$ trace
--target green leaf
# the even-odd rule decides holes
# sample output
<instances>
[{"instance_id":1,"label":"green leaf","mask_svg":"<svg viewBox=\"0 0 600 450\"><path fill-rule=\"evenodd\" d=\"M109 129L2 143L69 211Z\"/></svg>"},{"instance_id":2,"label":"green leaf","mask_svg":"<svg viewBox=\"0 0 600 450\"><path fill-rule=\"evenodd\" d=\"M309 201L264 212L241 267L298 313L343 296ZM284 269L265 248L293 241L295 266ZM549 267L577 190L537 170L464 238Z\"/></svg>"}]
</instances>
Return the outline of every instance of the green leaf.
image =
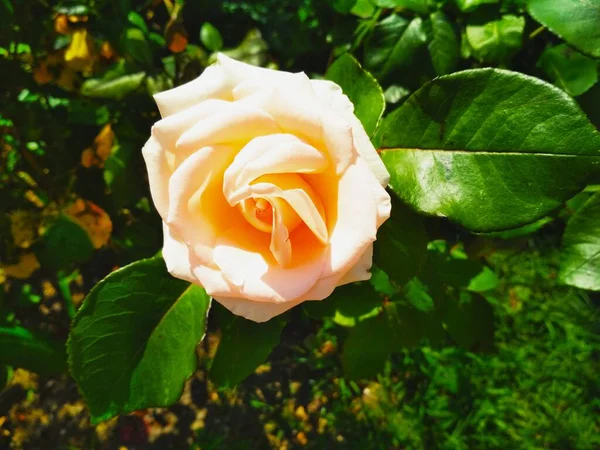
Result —
<instances>
[{"instance_id":1,"label":"green leaf","mask_svg":"<svg viewBox=\"0 0 600 450\"><path fill-rule=\"evenodd\" d=\"M211 24L206 21L202 26L200 30L200 39L202 43L208 50L213 51L219 51L223 46L223 39L218 29Z\"/></svg>"},{"instance_id":2,"label":"green leaf","mask_svg":"<svg viewBox=\"0 0 600 450\"><path fill-rule=\"evenodd\" d=\"M467 41L471 49L472 56L482 62L489 63L500 63L505 62L511 58L522 46L523 34L525 26L525 21L524 17L511 15L503 15L500 19L487 22L482 24L475 20L471 21L466 28L466 35Z\"/></svg>"},{"instance_id":3,"label":"green leaf","mask_svg":"<svg viewBox=\"0 0 600 450\"><path fill-rule=\"evenodd\" d=\"M184 383L197 368L196 346L205 334L207 313L210 305L210 299L202 288L174 278L167 271L161 257L137 261L110 274L90 291L74 321L68 343L69 362L72 374L89 408L94 424L120 414L150 407L166 407L177 401L183 390Z\"/></svg>"},{"instance_id":4,"label":"green leaf","mask_svg":"<svg viewBox=\"0 0 600 450\"><path fill-rule=\"evenodd\" d=\"M414 278L406 284L406 289L405 296L409 303L417 309L427 313L433 311L434 307L433 299L429 293L426 286L417 278Z\"/></svg>"},{"instance_id":5,"label":"green leaf","mask_svg":"<svg viewBox=\"0 0 600 450\"><path fill-rule=\"evenodd\" d=\"M499 3L500 0L455 0L456 3L460 10L464 12L470 12L474 10L480 6L486 4L492 4Z\"/></svg>"},{"instance_id":6,"label":"green leaf","mask_svg":"<svg viewBox=\"0 0 600 450\"><path fill-rule=\"evenodd\" d=\"M357 0L329 0L329 2L336 11L342 14L348 14L356 4Z\"/></svg>"},{"instance_id":7,"label":"green leaf","mask_svg":"<svg viewBox=\"0 0 600 450\"><path fill-rule=\"evenodd\" d=\"M544 217L534 222L517 228L509 230L486 233L482 234L487 237L502 239L506 240L513 239L529 235L534 233L542 228L549 223L553 221L553 218L549 217Z\"/></svg>"},{"instance_id":8,"label":"green leaf","mask_svg":"<svg viewBox=\"0 0 600 450\"><path fill-rule=\"evenodd\" d=\"M587 115L590 120L596 127L596 128L600 128L600 84L597 84L589 90L578 98L577 100L583 110Z\"/></svg>"},{"instance_id":9,"label":"green leaf","mask_svg":"<svg viewBox=\"0 0 600 450\"><path fill-rule=\"evenodd\" d=\"M110 118L110 112L107 106L85 98L74 98L70 100L68 108L68 122L72 124L95 125L102 125L108 122Z\"/></svg>"},{"instance_id":10,"label":"green leaf","mask_svg":"<svg viewBox=\"0 0 600 450\"><path fill-rule=\"evenodd\" d=\"M14 371L12 367L7 365L1 365L0 363L0 392L6 387L12 378Z\"/></svg>"},{"instance_id":11,"label":"green leaf","mask_svg":"<svg viewBox=\"0 0 600 450\"><path fill-rule=\"evenodd\" d=\"M435 2L432 0L375 0L375 4L380 7L385 8L396 8L409 10L418 13L423 14L427 14L431 9L435 7Z\"/></svg>"},{"instance_id":12,"label":"green leaf","mask_svg":"<svg viewBox=\"0 0 600 450\"><path fill-rule=\"evenodd\" d=\"M357 0L352 8L350 13L364 19L371 17L375 13L376 7L372 0Z\"/></svg>"},{"instance_id":13,"label":"green leaf","mask_svg":"<svg viewBox=\"0 0 600 450\"><path fill-rule=\"evenodd\" d=\"M279 343L281 332L286 324L285 320L279 316L263 323L257 323L235 315L222 328L222 336L209 373L210 380L221 387L233 387L252 374L259 366L265 362L274 347Z\"/></svg>"},{"instance_id":14,"label":"green leaf","mask_svg":"<svg viewBox=\"0 0 600 450\"><path fill-rule=\"evenodd\" d=\"M391 332L384 312L376 317L360 322L356 327L352 328L347 338L344 343L341 358L343 368L346 375L351 379L359 379L371 377L383 370L386 361L389 357L392 351L392 346L390 340Z\"/></svg>"},{"instance_id":15,"label":"green leaf","mask_svg":"<svg viewBox=\"0 0 600 450\"><path fill-rule=\"evenodd\" d=\"M311 317L318 318L331 317L336 324L343 326L352 327L363 320L376 315L383 305L383 299L375 289L368 283L355 283L346 285L336 288L332 295L325 299L320 301L310 301L303 304L305 310Z\"/></svg>"},{"instance_id":16,"label":"green leaf","mask_svg":"<svg viewBox=\"0 0 600 450\"><path fill-rule=\"evenodd\" d=\"M460 53L460 46L457 34L447 16L443 12L439 11L430 15L431 37L428 48L435 70L438 75L443 75L453 72L457 66Z\"/></svg>"},{"instance_id":17,"label":"green leaf","mask_svg":"<svg viewBox=\"0 0 600 450\"><path fill-rule=\"evenodd\" d=\"M597 62L596 61L581 54L564 44L561 44L554 47L550 47L545 50L538 61L538 65L555 84L574 97L582 94L591 88L598 80Z\"/></svg>"},{"instance_id":18,"label":"green leaf","mask_svg":"<svg viewBox=\"0 0 600 450\"><path fill-rule=\"evenodd\" d=\"M418 17L410 20L396 14L392 14L376 25L371 36L366 43L365 67L373 72L378 79L382 79L399 68L410 66L413 62L417 51L424 46L427 41L427 35L424 28L422 19Z\"/></svg>"},{"instance_id":19,"label":"green leaf","mask_svg":"<svg viewBox=\"0 0 600 450\"><path fill-rule=\"evenodd\" d=\"M494 330L494 314L491 305L481 295L462 291L458 298L448 299L447 300L444 322L446 330L459 346L467 349L483 351L490 350L493 344Z\"/></svg>"},{"instance_id":20,"label":"green leaf","mask_svg":"<svg viewBox=\"0 0 600 450\"><path fill-rule=\"evenodd\" d=\"M153 60L153 54L145 35L143 31L138 28L127 28L124 33L121 42L125 55L134 61L147 67L151 67Z\"/></svg>"},{"instance_id":21,"label":"green leaf","mask_svg":"<svg viewBox=\"0 0 600 450\"><path fill-rule=\"evenodd\" d=\"M236 48L228 50L223 50L222 53L232 58L252 65L261 66L265 64L268 60L267 56L268 44L263 38L261 32L257 29L253 29L248 32L243 40Z\"/></svg>"},{"instance_id":22,"label":"green leaf","mask_svg":"<svg viewBox=\"0 0 600 450\"><path fill-rule=\"evenodd\" d=\"M457 288L461 288L477 292L483 292L495 289L499 283L498 277L490 268L484 265L479 261L468 258L466 254L461 250L454 249L450 252L446 241L432 241L429 245L428 258L421 277L426 283L432 286L440 283Z\"/></svg>"},{"instance_id":23,"label":"green leaf","mask_svg":"<svg viewBox=\"0 0 600 450\"><path fill-rule=\"evenodd\" d=\"M390 188L406 203L421 212L451 219L472 231L495 231L518 227L541 218L583 188L591 175L598 172L600 164L600 136L571 97L556 87L522 74L496 69L479 69L460 72L438 78L420 88L399 108L383 120L378 132L382 158L391 174Z\"/></svg>"},{"instance_id":24,"label":"green leaf","mask_svg":"<svg viewBox=\"0 0 600 450\"><path fill-rule=\"evenodd\" d=\"M66 358L64 343L57 342L50 338L39 333L35 333L22 327L0 327L0 371L3 364L26 369L42 375L56 375L64 373L67 369Z\"/></svg>"},{"instance_id":25,"label":"green leaf","mask_svg":"<svg viewBox=\"0 0 600 450\"><path fill-rule=\"evenodd\" d=\"M354 105L354 110L355 114L360 120L369 136L373 134L382 116L385 109L385 100L383 92L380 86L373 76L362 68L356 59L351 55L346 53L338 58L328 69L325 75L326 78L338 84Z\"/></svg>"},{"instance_id":26,"label":"green leaf","mask_svg":"<svg viewBox=\"0 0 600 450\"><path fill-rule=\"evenodd\" d=\"M352 379L358 379L372 377L382 370L386 361L392 352L400 351L407 348L414 348L425 338L438 341L443 334L440 321L432 314L425 313L414 308L394 303L388 303L377 316L359 322L349 333L342 350L342 365L347 376Z\"/></svg>"},{"instance_id":27,"label":"green leaf","mask_svg":"<svg viewBox=\"0 0 600 450\"><path fill-rule=\"evenodd\" d=\"M528 10L533 18L581 52L595 58L600 58L600 17L600 0L528 0Z\"/></svg>"},{"instance_id":28,"label":"green leaf","mask_svg":"<svg viewBox=\"0 0 600 450\"><path fill-rule=\"evenodd\" d=\"M398 285L402 285L419 273L425 263L427 255L427 237L421 217L392 196L392 211L391 216L380 228L374 246L374 263L381 269L386 272L391 280Z\"/></svg>"},{"instance_id":29,"label":"green leaf","mask_svg":"<svg viewBox=\"0 0 600 450\"><path fill-rule=\"evenodd\" d=\"M44 234L42 238L42 243L37 253L38 258L42 266L52 270L57 270L67 268L86 261L90 259L94 252L94 247L88 234L81 226L70 219L65 215L60 215Z\"/></svg>"},{"instance_id":30,"label":"green leaf","mask_svg":"<svg viewBox=\"0 0 600 450\"><path fill-rule=\"evenodd\" d=\"M591 197L573 216L568 223L563 238L559 276L559 281L565 284L589 290L600 291L600 191Z\"/></svg>"},{"instance_id":31,"label":"green leaf","mask_svg":"<svg viewBox=\"0 0 600 450\"><path fill-rule=\"evenodd\" d=\"M117 77L88 79L82 85L81 90L81 94L85 96L96 98L120 100L140 87L146 75L144 71L136 73Z\"/></svg>"},{"instance_id":32,"label":"green leaf","mask_svg":"<svg viewBox=\"0 0 600 450\"><path fill-rule=\"evenodd\" d=\"M140 29L144 34L148 34L149 31L144 19L141 15L131 10L128 14L127 18L129 23Z\"/></svg>"}]
</instances>

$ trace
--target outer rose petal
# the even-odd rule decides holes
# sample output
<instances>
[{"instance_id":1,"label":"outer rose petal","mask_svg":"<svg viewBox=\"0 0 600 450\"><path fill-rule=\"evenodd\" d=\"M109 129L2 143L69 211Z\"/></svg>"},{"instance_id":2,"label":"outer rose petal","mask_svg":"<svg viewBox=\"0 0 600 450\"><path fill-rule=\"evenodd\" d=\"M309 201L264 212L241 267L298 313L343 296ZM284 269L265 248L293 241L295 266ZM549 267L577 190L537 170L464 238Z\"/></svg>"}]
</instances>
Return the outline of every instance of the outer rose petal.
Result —
<instances>
[{"instance_id":1,"label":"outer rose petal","mask_svg":"<svg viewBox=\"0 0 600 450\"><path fill-rule=\"evenodd\" d=\"M167 160L167 155L160 143L154 136L151 136L142 149L142 153L147 167L151 194L155 206L160 216L165 220L167 216L169 207L169 193L168 189L170 172Z\"/></svg>"},{"instance_id":2,"label":"outer rose petal","mask_svg":"<svg viewBox=\"0 0 600 450\"><path fill-rule=\"evenodd\" d=\"M267 321L276 316L281 314L303 302L301 300L293 302L281 303L276 304L272 303L266 303L256 302L240 298L218 297L212 297L234 314L259 323Z\"/></svg>"},{"instance_id":3,"label":"outer rose petal","mask_svg":"<svg viewBox=\"0 0 600 450\"><path fill-rule=\"evenodd\" d=\"M162 252L167 268L170 274L177 278L183 279L197 284L198 280L193 273L191 268L193 264L191 260L190 250L168 226L163 221L163 226L164 242Z\"/></svg>"},{"instance_id":4,"label":"outer rose petal","mask_svg":"<svg viewBox=\"0 0 600 450\"><path fill-rule=\"evenodd\" d=\"M231 90L233 86L231 80L219 65L213 65L206 68L198 78L175 88L158 93L154 97L162 117L164 118L193 106L207 99L216 99L231 100Z\"/></svg>"},{"instance_id":5,"label":"outer rose petal","mask_svg":"<svg viewBox=\"0 0 600 450\"><path fill-rule=\"evenodd\" d=\"M320 99L336 111L352 124L355 145L358 151L378 180L383 187L386 187L390 179L390 175L366 133L363 126L354 114L354 107L346 95L344 95L341 88L335 83L325 80L311 80L314 89Z\"/></svg>"}]
</instances>

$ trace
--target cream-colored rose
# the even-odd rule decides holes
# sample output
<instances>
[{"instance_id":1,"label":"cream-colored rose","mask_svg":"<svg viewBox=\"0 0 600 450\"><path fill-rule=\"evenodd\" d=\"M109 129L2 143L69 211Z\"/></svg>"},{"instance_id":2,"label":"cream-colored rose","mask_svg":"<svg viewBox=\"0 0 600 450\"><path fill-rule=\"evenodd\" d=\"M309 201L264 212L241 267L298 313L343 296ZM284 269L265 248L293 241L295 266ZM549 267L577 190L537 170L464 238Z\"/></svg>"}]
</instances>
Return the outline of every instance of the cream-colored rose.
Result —
<instances>
[{"instance_id":1,"label":"cream-colored rose","mask_svg":"<svg viewBox=\"0 0 600 450\"><path fill-rule=\"evenodd\" d=\"M385 189L389 175L359 121L353 114L353 105L336 84L328 81L308 79L304 73L295 74L253 67L220 55L196 80L154 96L163 118L155 124L143 151L148 170L152 197L164 224L163 256L171 275L201 285L216 300L234 313L258 322L265 321L307 300L321 300L329 296L336 286L370 278L373 245L378 227L389 217L391 204Z\"/></svg>"}]
</instances>

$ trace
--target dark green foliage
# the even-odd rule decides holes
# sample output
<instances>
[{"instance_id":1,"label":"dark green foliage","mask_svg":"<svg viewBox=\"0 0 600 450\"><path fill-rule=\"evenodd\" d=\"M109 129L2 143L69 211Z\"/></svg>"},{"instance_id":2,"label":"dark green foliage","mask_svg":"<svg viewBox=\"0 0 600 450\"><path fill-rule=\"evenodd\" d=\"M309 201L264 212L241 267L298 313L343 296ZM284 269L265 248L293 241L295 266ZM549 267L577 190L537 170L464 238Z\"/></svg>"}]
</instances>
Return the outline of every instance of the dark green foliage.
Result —
<instances>
[{"instance_id":1,"label":"dark green foliage","mask_svg":"<svg viewBox=\"0 0 600 450\"><path fill-rule=\"evenodd\" d=\"M94 422L108 419L120 413L125 413L151 406L166 406L176 401L182 393L184 381L196 370L196 346L206 333L206 318L211 300L201 288L171 277L167 272L162 257L139 261L113 273L95 286L88 296L74 322L68 345L71 373L77 381L89 408Z\"/></svg>"}]
</instances>

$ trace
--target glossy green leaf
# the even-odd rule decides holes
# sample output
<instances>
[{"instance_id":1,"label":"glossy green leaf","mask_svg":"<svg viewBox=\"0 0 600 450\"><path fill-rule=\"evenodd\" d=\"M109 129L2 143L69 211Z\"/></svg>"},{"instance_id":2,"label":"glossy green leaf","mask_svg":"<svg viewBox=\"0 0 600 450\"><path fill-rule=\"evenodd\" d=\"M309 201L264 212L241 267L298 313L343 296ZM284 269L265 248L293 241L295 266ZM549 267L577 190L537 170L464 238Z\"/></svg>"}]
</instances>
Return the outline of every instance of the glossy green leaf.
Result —
<instances>
[{"instance_id":1,"label":"glossy green leaf","mask_svg":"<svg viewBox=\"0 0 600 450\"><path fill-rule=\"evenodd\" d=\"M219 51L223 46L223 39L218 29L211 24L206 21L202 26L200 30L200 39L202 43L208 50L213 51Z\"/></svg>"},{"instance_id":2,"label":"glossy green leaf","mask_svg":"<svg viewBox=\"0 0 600 450\"><path fill-rule=\"evenodd\" d=\"M414 60L417 51L427 43L427 34L424 28L422 19L418 17L410 20L396 14L392 14L378 23L366 44L365 67L370 70L380 79L384 78L397 69L409 66Z\"/></svg>"},{"instance_id":3,"label":"glossy green leaf","mask_svg":"<svg viewBox=\"0 0 600 450\"><path fill-rule=\"evenodd\" d=\"M144 66L152 66L153 56L150 46L143 31L138 28L127 28L123 34L121 44L126 57Z\"/></svg>"},{"instance_id":4,"label":"glossy green leaf","mask_svg":"<svg viewBox=\"0 0 600 450\"><path fill-rule=\"evenodd\" d=\"M386 272L391 280L398 285L402 285L419 273L424 265L427 255L427 237L421 217L403 204L392 197L392 211L391 216L378 230L377 239L374 245L374 263L381 269Z\"/></svg>"},{"instance_id":5,"label":"glossy green leaf","mask_svg":"<svg viewBox=\"0 0 600 450\"><path fill-rule=\"evenodd\" d=\"M489 63L499 63L504 62L511 58L522 46L524 27L525 29L525 21L524 17L511 15L503 15L500 19L491 21L481 24L478 20L474 20L467 25L466 30L466 35L467 41L470 47L472 56L482 62Z\"/></svg>"},{"instance_id":6,"label":"glossy green leaf","mask_svg":"<svg viewBox=\"0 0 600 450\"><path fill-rule=\"evenodd\" d=\"M413 11L417 13L424 14L428 13L431 9L435 7L435 2L432 0L375 0L375 4L380 7L385 8L396 8L408 10Z\"/></svg>"},{"instance_id":7,"label":"glossy green leaf","mask_svg":"<svg viewBox=\"0 0 600 450\"><path fill-rule=\"evenodd\" d=\"M210 380L220 387L233 387L252 374L262 364L266 361L273 348L279 343L281 333L287 322L280 316L263 323L257 323L234 315L222 328L222 336L209 373Z\"/></svg>"},{"instance_id":8,"label":"glossy green leaf","mask_svg":"<svg viewBox=\"0 0 600 450\"><path fill-rule=\"evenodd\" d=\"M63 343L58 342L47 336L37 333L31 331L21 327L0 327L0 370L2 370L4 364L32 371L42 375L57 375L65 372L67 368L65 348Z\"/></svg>"},{"instance_id":9,"label":"glossy green leaf","mask_svg":"<svg viewBox=\"0 0 600 450\"><path fill-rule=\"evenodd\" d=\"M501 0L455 0L456 3L460 10L464 12L470 12L482 5L499 3Z\"/></svg>"},{"instance_id":10,"label":"glossy green leaf","mask_svg":"<svg viewBox=\"0 0 600 450\"><path fill-rule=\"evenodd\" d=\"M312 317L318 318L331 317L335 323L342 326L352 327L363 320L376 315L383 305L383 299L370 283L357 283L355 284L350 284L339 287L326 299L319 301L310 301L303 304L304 309Z\"/></svg>"},{"instance_id":11,"label":"glossy green leaf","mask_svg":"<svg viewBox=\"0 0 600 450\"><path fill-rule=\"evenodd\" d=\"M573 96L577 96L582 94L591 88L598 80L598 75L597 62L586 56L581 54L564 44L547 48L542 54L537 64L556 85Z\"/></svg>"},{"instance_id":12,"label":"glossy green leaf","mask_svg":"<svg viewBox=\"0 0 600 450\"><path fill-rule=\"evenodd\" d=\"M383 92L378 83L372 75L363 69L355 58L349 54L344 54L337 59L328 69L325 76L328 79L338 84L354 105L354 112L363 125L368 135L373 134L382 116L385 109L385 100Z\"/></svg>"},{"instance_id":13,"label":"glossy green leaf","mask_svg":"<svg viewBox=\"0 0 600 450\"><path fill-rule=\"evenodd\" d=\"M143 33L148 34L149 31L144 19L141 15L133 11L129 11L127 18L129 23L140 29Z\"/></svg>"},{"instance_id":14,"label":"glossy green leaf","mask_svg":"<svg viewBox=\"0 0 600 450\"><path fill-rule=\"evenodd\" d=\"M139 72L137 73L120 76L113 78L97 78L86 80L81 87L81 94L85 96L96 98L120 100L132 92L138 89L142 84L146 75L145 72Z\"/></svg>"},{"instance_id":15,"label":"glossy green leaf","mask_svg":"<svg viewBox=\"0 0 600 450\"><path fill-rule=\"evenodd\" d=\"M399 108L384 119L378 133L382 158L391 174L390 187L405 203L424 213L448 218L473 231L492 231L515 228L539 219L581 190L592 175L598 173L600 166L600 136L570 96L556 87L529 76L497 69L478 69L451 74L432 81L417 91Z\"/></svg>"},{"instance_id":16,"label":"glossy green leaf","mask_svg":"<svg viewBox=\"0 0 600 450\"><path fill-rule=\"evenodd\" d=\"M443 75L453 72L456 68L460 54L460 46L457 34L452 24L443 12L438 11L430 15L431 38L428 46L429 53L435 70L438 75Z\"/></svg>"},{"instance_id":17,"label":"glossy green leaf","mask_svg":"<svg viewBox=\"0 0 600 450\"><path fill-rule=\"evenodd\" d=\"M169 406L180 397L185 382L197 368L196 346L205 334L207 313L210 305L210 299L202 288L174 278L167 271L161 257L136 262L112 273L93 288L86 298L74 321L68 343L69 361L71 371L88 406L94 423L111 418L115 415L149 407Z\"/></svg>"},{"instance_id":18,"label":"glossy green leaf","mask_svg":"<svg viewBox=\"0 0 600 450\"><path fill-rule=\"evenodd\" d=\"M563 245L561 256L559 279L562 283L588 290L600 291L600 193L596 193L575 213L568 223L563 236Z\"/></svg>"},{"instance_id":19,"label":"glossy green leaf","mask_svg":"<svg viewBox=\"0 0 600 450\"><path fill-rule=\"evenodd\" d=\"M68 268L72 266L89 260L94 252L94 247L88 234L81 226L64 215L60 215L57 219L48 229L43 235L41 245L37 253L38 258L43 266L51 270L56 270Z\"/></svg>"},{"instance_id":20,"label":"glossy green leaf","mask_svg":"<svg viewBox=\"0 0 600 450\"><path fill-rule=\"evenodd\" d=\"M583 53L596 58L600 58L600 17L600 0L529 0L528 5L529 12L533 18L574 47Z\"/></svg>"}]
</instances>

